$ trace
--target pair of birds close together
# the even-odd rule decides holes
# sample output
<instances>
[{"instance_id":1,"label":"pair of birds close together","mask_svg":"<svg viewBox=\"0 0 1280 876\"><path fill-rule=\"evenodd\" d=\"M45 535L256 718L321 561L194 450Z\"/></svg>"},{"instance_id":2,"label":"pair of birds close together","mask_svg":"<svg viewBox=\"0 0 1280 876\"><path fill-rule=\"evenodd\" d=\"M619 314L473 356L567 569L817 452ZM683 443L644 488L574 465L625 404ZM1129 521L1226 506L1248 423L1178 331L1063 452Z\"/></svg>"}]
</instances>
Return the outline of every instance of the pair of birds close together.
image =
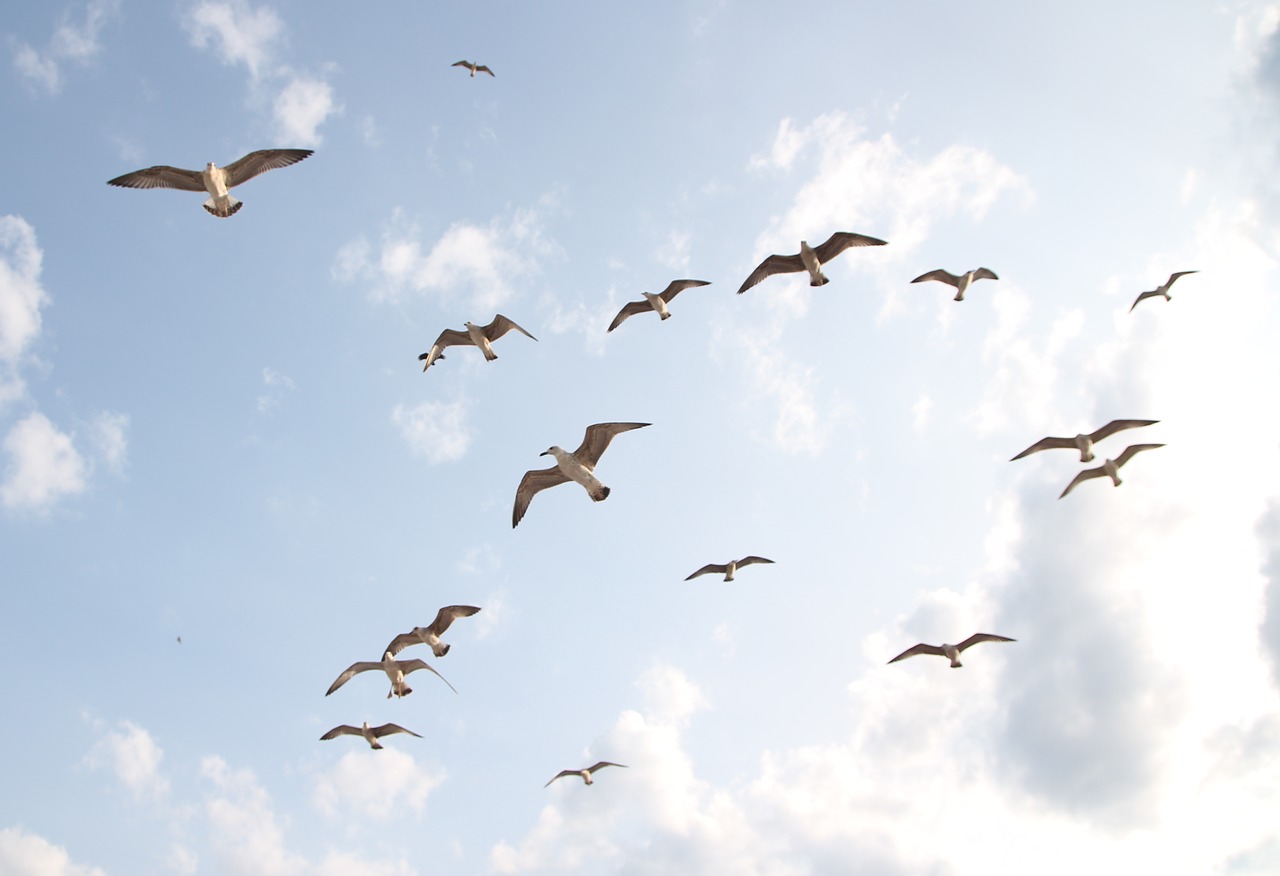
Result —
<instances>
[{"instance_id":1,"label":"pair of birds close together","mask_svg":"<svg viewBox=\"0 0 1280 876\"><path fill-rule=\"evenodd\" d=\"M1079 449L1081 462L1089 462L1095 458L1093 451L1094 444L1120 431L1157 424L1159 420L1145 420L1130 419L1112 421L1091 433L1079 434L1072 438L1056 437L1047 437L1037 442L1015 456L1009 461L1015 461L1037 452L1049 449ZM1087 480L1100 477L1110 477L1116 487L1122 483L1117 471L1136 454L1143 451L1163 447L1162 443L1149 443L1128 446L1116 459L1105 459L1102 466L1081 471L1067 486L1058 498L1063 498L1079 484Z\"/></svg>"}]
</instances>

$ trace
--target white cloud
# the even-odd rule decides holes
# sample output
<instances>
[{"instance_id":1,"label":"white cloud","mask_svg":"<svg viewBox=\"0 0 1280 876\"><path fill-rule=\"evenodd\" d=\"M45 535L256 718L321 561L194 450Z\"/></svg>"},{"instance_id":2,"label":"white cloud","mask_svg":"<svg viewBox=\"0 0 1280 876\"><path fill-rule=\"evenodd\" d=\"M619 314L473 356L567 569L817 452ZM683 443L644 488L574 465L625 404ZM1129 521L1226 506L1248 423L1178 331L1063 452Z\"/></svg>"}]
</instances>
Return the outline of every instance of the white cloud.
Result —
<instances>
[{"instance_id":1,"label":"white cloud","mask_svg":"<svg viewBox=\"0 0 1280 876\"><path fill-rule=\"evenodd\" d=\"M274 109L280 141L301 146L316 146L322 141L316 129L331 115L340 110L335 101L332 88L327 82L309 77L297 77L288 82L275 98Z\"/></svg>"},{"instance_id":2,"label":"white cloud","mask_svg":"<svg viewBox=\"0 0 1280 876\"><path fill-rule=\"evenodd\" d=\"M136 799L149 798L155 799L167 795L170 782L160 773L160 764L164 753L145 729L128 721L120 721L120 730L108 732L93 748L87 757L87 761L91 766L111 769L119 780L129 789Z\"/></svg>"},{"instance_id":3,"label":"white cloud","mask_svg":"<svg viewBox=\"0 0 1280 876\"><path fill-rule=\"evenodd\" d=\"M127 462L128 440L126 435L129 424L129 416L121 413L102 412L91 422L91 437L98 455L112 473L118 476L122 475Z\"/></svg>"},{"instance_id":4,"label":"white cloud","mask_svg":"<svg viewBox=\"0 0 1280 876\"><path fill-rule=\"evenodd\" d=\"M50 94L59 92L63 83L60 63L70 61L83 65L92 61L101 51L100 33L105 24L119 14L119 0L90 0L85 6L82 21L73 23L69 12L63 12L49 41L48 49L43 53L26 44L18 44L13 61L16 69L28 83Z\"/></svg>"},{"instance_id":5,"label":"white cloud","mask_svg":"<svg viewBox=\"0 0 1280 876\"><path fill-rule=\"evenodd\" d=\"M267 7L252 8L243 0L229 0L223 3L216 0L205 0L192 6L183 23L191 37L192 44L201 49L212 46L225 65L243 63L256 80L268 66L274 63L273 56L275 45L283 36L283 24L274 11Z\"/></svg>"},{"instance_id":6,"label":"white cloud","mask_svg":"<svg viewBox=\"0 0 1280 876\"><path fill-rule=\"evenodd\" d=\"M461 400L453 403L437 402L423 402L410 408L400 403L393 409L391 419L414 454L424 456L433 464L460 459L465 453L470 441L470 431L466 423L467 404Z\"/></svg>"},{"instance_id":7,"label":"white cloud","mask_svg":"<svg viewBox=\"0 0 1280 876\"><path fill-rule=\"evenodd\" d=\"M262 380L266 391L257 397L256 408L259 413L264 413L278 405L286 392L293 392L296 388L294 381L288 376L274 370L269 367L263 367Z\"/></svg>"},{"instance_id":8,"label":"white cloud","mask_svg":"<svg viewBox=\"0 0 1280 876\"><path fill-rule=\"evenodd\" d=\"M66 851L41 837L18 828L0 829L0 872L8 876L106 876L101 869L73 863Z\"/></svg>"},{"instance_id":9,"label":"white cloud","mask_svg":"<svg viewBox=\"0 0 1280 876\"><path fill-rule=\"evenodd\" d=\"M3 481L0 485L0 500L7 508L37 510L46 510L62 498L82 491L86 485L86 464L74 447L71 438L57 429L42 413L35 412L21 420L11 428L2 445L9 456Z\"/></svg>"},{"instance_id":10,"label":"white cloud","mask_svg":"<svg viewBox=\"0 0 1280 876\"><path fill-rule=\"evenodd\" d=\"M20 397L25 389L18 370L22 358L41 331L41 309L50 300L40 283L43 255L31 225L17 215L0 216L0 405Z\"/></svg>"},{"instance_id":11,"label":"white cloud","mask_svg":"<svg viewBox=\"0 0 1280 876\"><path fill-rule=\"evenodd\" d=\"M397 809L405 806L419 813L423 811L429 793L445 780L444 772L433 773L420 767L410 754L393 747L397 740L413 740L410 736L398 735L380 751L349 751L327 771L316 779L312 798L313 806L330 817L346 819L353 816L385 821ZM353 737L339 737L346 742L368 749L365 741Z\"/></svg>"}]
</instances>

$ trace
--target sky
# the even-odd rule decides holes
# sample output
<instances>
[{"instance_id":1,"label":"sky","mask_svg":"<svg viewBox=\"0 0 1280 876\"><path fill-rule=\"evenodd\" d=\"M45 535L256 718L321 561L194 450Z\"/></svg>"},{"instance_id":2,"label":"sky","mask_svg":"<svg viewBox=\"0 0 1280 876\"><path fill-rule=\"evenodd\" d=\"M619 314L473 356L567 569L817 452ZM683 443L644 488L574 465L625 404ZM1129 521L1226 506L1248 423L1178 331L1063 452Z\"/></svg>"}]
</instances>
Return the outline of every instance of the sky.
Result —
<instances>
[{"instance_id":1,"label":"sky","mask_svg":"<svg viewBox=\"0 0 1280 876\"><path fill-rule=\"evenodd\" d=\"M1255 1L1040 4L930 0L907 4L655 0L646 4L282 0L9 3L0 14L5 175L0 187L0 869L5 876L562 874L1065 874L1134 871L1242 875L1280 872L1280 203L1280 3ZM109 188L106 180L154 164L200 169L276 146L315 153L236 188L243 210L212 218L196 193ZM446 657L416 648L458 691L421 672L406 699L388 699L383 675L360 675L326 698L335 676L452 603L482 607L450 628ZM595 504L573 483L537 494L518 528L509 524L517 484L550 444L575 449L590 423L652 423L614 439L595 472L613 492ZM1160 421L1099 442L1097 464L1137 442L1165 445L1057 499L1083 465L1072 450L1009 458L1044 436L1075 436L1120 417ZM825 287L789 273L734 294L758 263L841 230L888 240L827 264ZM502 313L529 331L496 342L497 361L458 346L424 373L417 359L442 331ZM681 277L710 282L679 294L666 321L644 312L605 332L620 307ZM956 642L979 630L1017 639L966 650L961 670L928 655L886 665L911 644ZM372 752L360 738L319 739L332 726L365 722L413 729ZM966 293L912 277L982 266L998 273ZM776 562L684 581L698 567L755 554ZM548 778L601 760L627 765L582 781ZM1137 294L1189 269L1170 294L1129 309ZM493 78L450 66L461 58L489 65Z\"/></svg>"}]
</instances>

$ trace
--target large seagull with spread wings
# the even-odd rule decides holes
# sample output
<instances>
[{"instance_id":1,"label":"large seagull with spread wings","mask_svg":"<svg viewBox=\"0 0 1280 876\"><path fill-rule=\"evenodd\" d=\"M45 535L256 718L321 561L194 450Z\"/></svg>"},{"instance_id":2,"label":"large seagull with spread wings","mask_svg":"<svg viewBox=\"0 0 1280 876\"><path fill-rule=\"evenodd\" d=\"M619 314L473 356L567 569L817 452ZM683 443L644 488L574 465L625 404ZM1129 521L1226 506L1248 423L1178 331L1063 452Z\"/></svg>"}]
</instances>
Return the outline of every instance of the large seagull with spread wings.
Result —
<instances>
[{"instance_id":1,"label":"large seagull with spread wings","mask_svg":"<svg viewBox=\"0 0 1280 876\"><path fill-rule=\"evenodd\" d=\"M594 475L594 468L616 434L652 425L647 423L598 423L587 427L583 441L576 451L570 453L556 445L539 455L553 455L556 465L546 469L527 471L518 486L513 509L513 529L523 517L534 495L542 490L571 481L577 482L585 488L593 501L603 501L610 494L610 488L602 484Z\"/></svg>"},{"instance_id":2,"label":"large seagull with spread wings","mask_svg":"<svg viewBox=\"0 0 1280 876\"><path fill-rule=\"evenodd\" d=\"M233 216L242 206L242 202L229 194L228 190L272 169L290 166L314 154L312 149L266 149L252 152L220 169L211 161L203 171L159 165L125 174L108 181L108 185L138 189L165 188L197 192L207 192L210 196L202 206L212 215L222 218Z\"/></svg>"},{"instance_id":3,"label":"large seagull with spread wings","mask_svg":"<svg viewBox=\"0 0 1280 876\"><path fill-rule=\"evenodd\" d=\"M886 241L865 235L849 232L837 231L826 241L817 247L812 247L805 241L801 240L799 253L788 255L773 254L764 259L743 283L738 291L739 295L773 274L807 271L810 277L810 286L820 286L829 282L821 267L851 247L879 246L886 245Z\"/></svg>"}]
</instances>

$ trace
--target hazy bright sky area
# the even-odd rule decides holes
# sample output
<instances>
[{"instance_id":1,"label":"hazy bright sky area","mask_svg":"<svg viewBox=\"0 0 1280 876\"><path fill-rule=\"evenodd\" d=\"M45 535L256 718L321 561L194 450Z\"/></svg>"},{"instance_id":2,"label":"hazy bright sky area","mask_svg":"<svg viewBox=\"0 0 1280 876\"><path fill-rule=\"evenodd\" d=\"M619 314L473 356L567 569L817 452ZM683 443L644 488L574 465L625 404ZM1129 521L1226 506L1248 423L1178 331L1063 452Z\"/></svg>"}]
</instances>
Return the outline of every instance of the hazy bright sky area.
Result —
<instances>
[{"instance_id":1,"label":"hazy bright sky area","mask_svg":"<svg viewBox=\"0 0 1280 876\"><path fill-rule=\"evenodd\" d=\"M913 2L238 0L8 2L0 13L0 151L0 865L2 876L434 876L438 874L920 875L1280 874L1280 2ZM204 193L112 188L105 181L154 164L199 169L269 147L316 151L234 189L244 208L225 220L201 210ZM451 626L446 657L415 647L456 689L420 672L403 700L374 672L324 696L336 675L451 603L483 608ZM599 504L571 483L539 493L513 530L515 487L551 444L575 449L590 423L651 422L614 440L595 472L613 493ZM787 273L735 294L760 260L841 230L885 239L830 261L824 287ZM526 328L496 342L497 361L459 345L424 373L418 360L442 331L500 313ZM1120 417L1160 421L1101 441L1093 464L1066 448L1009 459L1044 436L1076 436ZM605 333L620 307L681 277L709 282L674 299L668 321L646 312ZM931 655L886 665L912 644L957 642L978 631L1017 639L966 650L960 670ZM1120 470L1057 498L1076 474L1138 443L1161 443ZM404 725L378 752L356 736L319 741L334 725ZM986 266L1000 276L956 291L914 276ZM694 569L754 554L776 562L685 582ZM627 765L581 779L546 780L602 759ZM1189 271L1164 298L1130 304L1176 271ZM450 66L461 58L490 66L493 77Z\"/></svg>"}]
</instances>

